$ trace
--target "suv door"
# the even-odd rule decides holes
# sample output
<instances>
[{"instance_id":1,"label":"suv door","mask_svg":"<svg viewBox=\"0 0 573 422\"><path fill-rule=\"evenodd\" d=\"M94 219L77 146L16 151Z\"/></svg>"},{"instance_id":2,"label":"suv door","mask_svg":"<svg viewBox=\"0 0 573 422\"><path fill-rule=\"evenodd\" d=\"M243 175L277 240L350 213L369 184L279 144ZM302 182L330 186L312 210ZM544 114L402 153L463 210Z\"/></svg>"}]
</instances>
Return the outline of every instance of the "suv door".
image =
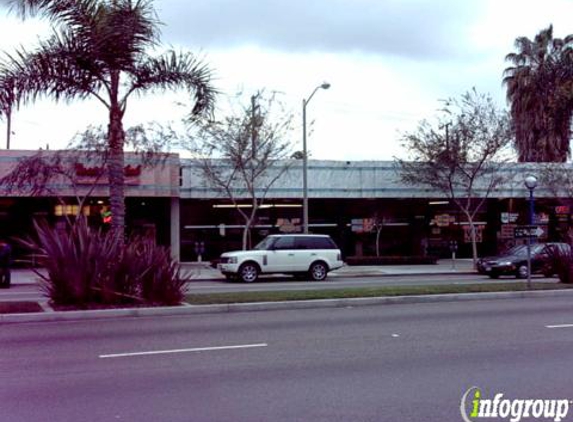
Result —
<instances>
[{"instance_id":1,"label":"suv door","mask_svg":"<svg viewBox=\"0 0 573 422\"><path fill-rule=\"evenodd\" d=\"M312 237L300 236L295 237L295 245L296 251L293 263L293 271L300 272L304 272L308 271L311 264L316 256L316 251L314 250L313 239Z\"/></svg>"},{"instance_id":2,"label":"suv door","mask_svg":"<svg viewBox=\"0 0 573 422\"><path fill-rule=\"evenodd\" d=\"M295 240L293 236L281 236L274 243L271 251L269 251L268 258L268 272L292 272L295 258Z\"/></svg>"}]
</instances>

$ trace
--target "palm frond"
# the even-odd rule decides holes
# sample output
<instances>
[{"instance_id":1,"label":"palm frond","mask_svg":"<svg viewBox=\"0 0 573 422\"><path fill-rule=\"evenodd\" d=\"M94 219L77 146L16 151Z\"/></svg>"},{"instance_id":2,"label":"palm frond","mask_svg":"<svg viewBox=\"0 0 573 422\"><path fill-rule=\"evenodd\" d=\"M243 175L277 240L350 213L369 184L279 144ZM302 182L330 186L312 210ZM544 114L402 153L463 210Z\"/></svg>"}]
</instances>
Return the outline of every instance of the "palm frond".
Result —
<instances>
[{"instance_id":1,"label":"palm frond","mask_svg":"<svg viewBox=\"0 0 573 422\"><path fill-rule=\"evenodd\" d=\"M148 58L133 69L131 74L132 80L132 87L128 94L135 92L184 88L193 93L195 103L192 111L193 115L211 113L213 108L217 91L211 86L212 72L207 65L191 53L177 52L172 50L160 56Z\"/></svg>"},{"instance_id":2,"label":"palm frond","mask_svg":"<svg viewBox=\"0 0 573 422\"><path fill-rule=\"evenodd\" d=\"M21 48L12 55L8 56L9 60L4 64L3 69L15 82L17 96L19 101L33 101L43 94L58 100L71 100L77 98L84 98L92 94L97 94L102 87L103 79L103 70L90 57L73 33L67 32L53 33L51 38L41 42L39 46L34 52Z\"/></svg>"}]
</instances>

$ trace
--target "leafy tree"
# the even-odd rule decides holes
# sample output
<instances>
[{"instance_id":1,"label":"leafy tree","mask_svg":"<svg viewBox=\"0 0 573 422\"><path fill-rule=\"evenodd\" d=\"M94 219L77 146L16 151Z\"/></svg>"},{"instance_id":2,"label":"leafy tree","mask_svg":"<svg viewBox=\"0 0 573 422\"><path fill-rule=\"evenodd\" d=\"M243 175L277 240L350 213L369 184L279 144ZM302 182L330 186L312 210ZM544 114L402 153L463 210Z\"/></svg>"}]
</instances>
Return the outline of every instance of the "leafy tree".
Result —
<instances>
[{"instance_id":1,"label":"leafy tree","mask_svg":"<svg viewBox=\"0 0 573 422\"><path fill-rule=\"evenodd\" d=\"M207 66L190 53L170 51L158 56L149 56L149 51L159 45L159 23L151 0L9 0L23 17L38 15L48 19L53 25L53 33L48 39L41 41L35 51L21 48L0 66L0 72L15 81L17 102L33 101L41 95L45 95L57 101L95 97L106 109L109 116L109 124L107 132L107 145L109 156L107 168L109 176L111 210L113 215L112 228L115 234L123 238L125 213L124 190L124 148L125 138L123 120L129 98L134 94L142 94L151 91L184 88L193 93L194 103L191 114L196 115L211 111L214 101L215 91L210 83L211 73Z\"/></svg>"},{"instance_id":2,"label":"leafy tree","mask_svg":"<svg viewBox=\"0 0 573 422\"><path fill-rule=\"evenodd\" d=\"M489 95L479 94L475 89L464 94L458 99L450 99L445 102L445 106L436 124L432 124L427 121L421 122L416 131L404 134L403 145L410 154L411 161L397 160L397 166L401 178L406 184L427 186L446 195L460 210L464 215L470 228L474 266L477 259L477 249L475 225L475 217L488 197L504 179L499 170L506 148L512 140L509 118L506 113L498 109Z\"/></svg>"},{"instance_id":3,"label":"leafy tree","mask_svg":"<svg viewBox=\"0 0 573 422\"><path fill-rule=\"evenodd\" d=\"M573 53L572 49L573 35L562 39L553 37L553 28L550 26L537 34L533 40L526 37L518 37L515 42L516 52L506 55L506 60L512 64L505 70L503 81L507 89L507 98L511 106L511 113L515 134L515 146L520 162L565 162L570 155L570 131L573 108Z\"/></svg>"},{"instance_id":4,"label":"leafy tree","mask_svg":"<svg viewBox=\"0 0 573 422\"><path fill-rule=\"evenodd\" d=\"M202 122L194 131L190 148L199 158L201 174L208 185L230 200L245 222L242 243L243 249L248 249L250 229L256 221L257 213L263 204L268 191L273 185L288 169L292 163L288 138L289 133L292 129L292 116L283 111L273 97L267 98L261 94L251 97L250 106L240 106L240 110L232 112L219 121ZM240 198L247 196L250 201L250 208L239 207Z\"/></svg>"}]
</instances>

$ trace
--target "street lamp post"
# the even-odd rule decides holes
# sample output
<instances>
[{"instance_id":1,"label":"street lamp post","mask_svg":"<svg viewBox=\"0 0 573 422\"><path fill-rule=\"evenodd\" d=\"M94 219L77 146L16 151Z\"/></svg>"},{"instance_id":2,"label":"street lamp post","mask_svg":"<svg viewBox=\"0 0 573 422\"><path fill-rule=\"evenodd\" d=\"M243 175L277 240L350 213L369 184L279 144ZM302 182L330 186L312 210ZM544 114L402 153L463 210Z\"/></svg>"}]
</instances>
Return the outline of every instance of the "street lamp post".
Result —
<instances>
[{"instance_id":1,"label":"street lamp post","mask_svg":"<svg viewBox=\"0 0 573 422\"><path fill-rule=\"evenodd\" d=\"M325 90L330 88L330 83L325 82L315 88L312 92L308 99L303 99L302 105L303 109L303 233L308 233L309 222L308 209L308 178L307 174L308 170L307 143L306 120L306 108L308 104L319 88L320 89L325 89Z\"/></svg>"},{"instance_id":2,"label":"street lamp post","mask_svg":"<svg viewBox=\"0 0 573 422\"><path fill-rule=\"evenodd\" d=\"M527 285L528 289L531 289L531 234L532 228L534 224L534 197L533 192L537 185L537 180L535 176L531 175L526 177L524 182L529 191L529 223L530 227L529 232L527 238Z\"/></svg>"}]
</instances>

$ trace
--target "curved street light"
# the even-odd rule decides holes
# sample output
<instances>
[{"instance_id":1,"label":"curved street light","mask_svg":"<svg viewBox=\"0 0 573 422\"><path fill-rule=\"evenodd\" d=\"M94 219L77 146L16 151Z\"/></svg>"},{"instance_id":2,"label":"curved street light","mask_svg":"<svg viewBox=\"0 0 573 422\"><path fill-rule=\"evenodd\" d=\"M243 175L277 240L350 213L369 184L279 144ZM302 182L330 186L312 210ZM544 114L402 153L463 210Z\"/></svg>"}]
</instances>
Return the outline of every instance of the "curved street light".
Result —
<instances>
[{"instance_id":1,"label":"curved street light","mask_svg":"<svg viewBox=\"0 0 573 422\"><path fill-rule=\"evenodd\" d=\"M308 174L307 140L306 123L306 108L308 104L315 94L319 89L329 89L331 85L327 81L316 87L312 92L308 99L303 99L302 105L303 107L303 233L308 233L309 220L308 213Z\"/></svg>"}]
</instances>

